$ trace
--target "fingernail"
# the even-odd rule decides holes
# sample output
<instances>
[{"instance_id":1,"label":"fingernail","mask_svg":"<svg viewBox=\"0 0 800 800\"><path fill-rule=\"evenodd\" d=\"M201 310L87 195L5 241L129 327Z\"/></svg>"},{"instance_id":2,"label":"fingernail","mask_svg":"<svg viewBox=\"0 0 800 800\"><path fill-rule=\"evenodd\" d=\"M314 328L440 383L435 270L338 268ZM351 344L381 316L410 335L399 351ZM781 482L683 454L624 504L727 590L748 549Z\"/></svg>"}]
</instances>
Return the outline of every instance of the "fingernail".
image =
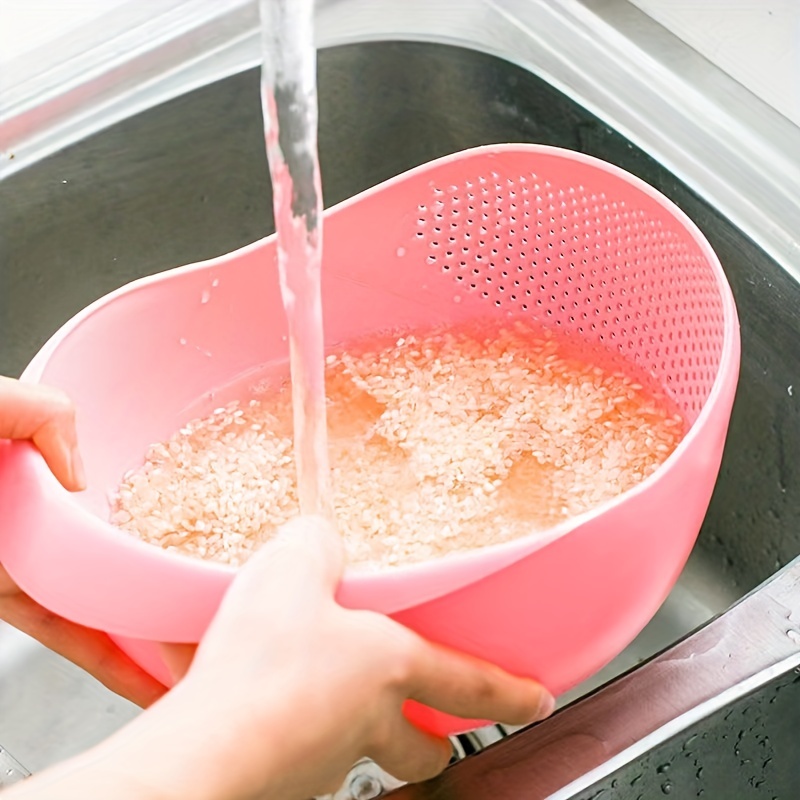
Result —
<instances>
[{"instance_id":1,"label":"fingernail","mask_svg":"<svg viewBox=\"0 0 800 800\"><path fill-rule=\"evenodd\" d=\"M313 533L321 528L328 529L330 525L329 521L323 517L314 515L304 515L293 518L278 529L274 538L280 541L285 540L295 540L301 536L306 536Z\"/></svg>"},{"instance_id":2,"label":"fingernail","mask_svg":"<svg viewBox=\"0 0 800 800\"><path fill-rule=\"evenodd\" d=\"M554 712L556 705L556 699L548 692L544 691L541 697L539 711L536 719L543 719L549 717Z\"/></svg>"}]
</instances>

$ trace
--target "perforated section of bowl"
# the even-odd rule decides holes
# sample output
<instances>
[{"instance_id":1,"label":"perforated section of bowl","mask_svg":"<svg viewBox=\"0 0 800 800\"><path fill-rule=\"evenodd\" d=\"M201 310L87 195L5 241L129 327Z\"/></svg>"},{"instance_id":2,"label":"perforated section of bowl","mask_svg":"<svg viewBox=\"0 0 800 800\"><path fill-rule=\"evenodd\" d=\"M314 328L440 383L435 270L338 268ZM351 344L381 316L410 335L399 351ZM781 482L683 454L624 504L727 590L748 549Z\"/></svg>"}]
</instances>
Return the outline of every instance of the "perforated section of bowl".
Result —
<instances>
[{"instance_id":1,"label":"perforated section of bowl","mask_svg":"<svg viewBox=\"0 0 800 800\"><path fill-rule=\"evenodd\" d=\"M635 362L670 393L689 419L695 418L709 394L720 363L724 330L723 307L716 275L690 230L675 216L636 187L615 180L609 190L588 188L581 183L560 184L532 173L506 175L494 171L445 186L433 186L431 197L418 205L416 240L427 243L427 263L449 276L465 291L479 293L498 313L529 318L583 337L588 342L599 344Z\"/></svg>"}]
</instances>

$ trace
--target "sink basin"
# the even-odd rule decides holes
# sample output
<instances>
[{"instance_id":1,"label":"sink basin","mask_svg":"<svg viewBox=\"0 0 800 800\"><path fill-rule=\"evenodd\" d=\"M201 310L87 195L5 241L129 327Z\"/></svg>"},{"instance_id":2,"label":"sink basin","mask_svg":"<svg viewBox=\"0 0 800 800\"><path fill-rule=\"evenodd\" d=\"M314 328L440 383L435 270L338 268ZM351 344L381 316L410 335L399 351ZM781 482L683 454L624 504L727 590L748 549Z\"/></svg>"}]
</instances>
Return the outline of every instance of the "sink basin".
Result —
<instances>
[{"instance_id":1,"label":"sink basin","mask_svg":"<svg viewBox=\"0 0 800 800\"><path fill-rule=\"evenodd\" d=\"M496 797L491 777L499 763L517 778L506 785L503 797L597 797L628 764L641 764L672 737L757 691L770 691L791 672L800 644L782 631L780 646L763 645L752 664L746 647L733 676L716 663L700 694L662 687L652 678L663 665L694 662L693 655L712 651L725 660L729 639L748 640L748 621L757 627L764 608L785 607L787 626L800 610L797 568L791 564L800 549L800 483L792 453L800 451L800 350L796 346L800 286L780 259L795 246L774 226L759 239L730 220L743 210L732 203L729 216L630 139L525 66L480 49L432 41L364 41L324 48L319 54L320 150L326 206L330 205L409 168L462 148L505 141L537 142L575 149L610 161L646 180L672 199L699 225L717 252L734 291L742 325L741 379L719 482L696 548L679 582L655 618L612 664L559 701L563 709L551 720L515 734L500 727L460 742L461 752L488 749L451 767L437 782L399 789L400 796L439 797ZM0 374L18 374L55 328L93 300L134 278L223 254L272 232L273 225L255 69L248 69L137 114L11 175L0 186L4 266L0 282ZM136 714L135 708L24 636L0 626L0 744L33 771L93 744ZM609 741L585 747L565 772L539 754L580 734L580 719L612 724L616 709L637 708L644 692L675 692L676 705L639 730L635 741ZM718 698L695 719L674 723L678 715ZM533 763L549 768L549 780L536 784ZM706 639L683 638L696 629Z\"/></svg>"}]
</instances>

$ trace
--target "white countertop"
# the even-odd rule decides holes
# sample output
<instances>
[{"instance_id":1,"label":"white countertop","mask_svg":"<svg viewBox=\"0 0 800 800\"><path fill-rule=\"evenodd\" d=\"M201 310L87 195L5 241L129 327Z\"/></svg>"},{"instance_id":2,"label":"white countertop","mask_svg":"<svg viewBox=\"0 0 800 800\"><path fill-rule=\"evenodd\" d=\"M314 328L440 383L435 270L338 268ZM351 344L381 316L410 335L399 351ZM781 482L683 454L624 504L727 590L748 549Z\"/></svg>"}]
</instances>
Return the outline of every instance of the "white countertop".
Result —
<instances>
[{"instance_id":1,"label":"white countertop","mask_svg":"<svg viewBox=\"0 0 800 800\"><path fill-rule=\"evenodd\" d=\"M800 126L800 0L629 0L675 34L758 96Z\"/></svg>"},{"instance_id":2,"label":"white countertop","mask_svg":"<svg viewBox=\"0 0 800 800\"><path fill-rule=\"evenodd\" d=\"M128 0L1 0L0 5L0 64L6 64L40 47L48 45L77 32L87 23L123 4Z\"/></svg>"},{"instance_id":3,"label":"white countertop","mask_svg":"<svg viewBox=\"0 0 800 800\"><path fill-rule=\"evenodd\" d=\"M800 0L628 0L670 30L800 127ZM68 54L80 42L82 30L102 17L125 12L124 6L136 5L138 11L148 7L156 14L165 7L162 0L0 0L0 69L14 65L34 69L37 56L53 59L61 52Z\"/></svg>"}]
</instances>

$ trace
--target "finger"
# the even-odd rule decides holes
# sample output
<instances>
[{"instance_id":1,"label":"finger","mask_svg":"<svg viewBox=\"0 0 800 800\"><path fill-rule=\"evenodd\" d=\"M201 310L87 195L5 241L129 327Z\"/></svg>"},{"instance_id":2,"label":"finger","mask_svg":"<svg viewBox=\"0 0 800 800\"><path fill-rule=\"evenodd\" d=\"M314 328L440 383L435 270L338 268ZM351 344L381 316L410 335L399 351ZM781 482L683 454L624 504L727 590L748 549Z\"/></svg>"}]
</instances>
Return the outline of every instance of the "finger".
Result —
<instances>
[{"instance_id":1,"label":"finger","mask_svg":"<svg viewBox=\"0 0 800 800\"><path fill-rule=\"evenodd\" d=\"M541 684L531 679L516 677L489 663L418 638L407 688L409 698L462 718L487 719L508 724L526 724L549 716L555 708L555 699Z\"/></svg>"},{"instance_id":2,"label":"finger","mask_svg":"<svg viewBox=\"0 0 800 800\"><path fill-rule=\"evenodd\" d=\"M142 707L148 707L166 692L166 688L132 661L105 633L70 622L48 611L24 594L20 592L14 595L0 598L0 618L32 637L88 672L112 691Z\"/></svg>"},{"instance_id":3,"label":"finger","mask_svg":"<svg viewBox=\"0 0 800 800\"><path fill-rule=\"evenodd\" d=\"M398 714L398 718L388 725L384 743L369 748L366 755L371 758L396 779L411 783L426 780L437 775L446 768L450 761L453 753L452 746L448 739L437 737L421 730L408 721L402 714Z\"/></svg>"},{"instance_id":4,"label":"finger","mask_svg":"<svg viewBox=\"0 0 800 800\"><path fill-rule=\"evenodd\" d=\"M74 407L66 394L57 389L42 385L24 383L0 376L0 438L32 440L42 454L56 478L69 490L79 490L85 488L84 468L78 450Z\"/></svg>"}]
</instances>

